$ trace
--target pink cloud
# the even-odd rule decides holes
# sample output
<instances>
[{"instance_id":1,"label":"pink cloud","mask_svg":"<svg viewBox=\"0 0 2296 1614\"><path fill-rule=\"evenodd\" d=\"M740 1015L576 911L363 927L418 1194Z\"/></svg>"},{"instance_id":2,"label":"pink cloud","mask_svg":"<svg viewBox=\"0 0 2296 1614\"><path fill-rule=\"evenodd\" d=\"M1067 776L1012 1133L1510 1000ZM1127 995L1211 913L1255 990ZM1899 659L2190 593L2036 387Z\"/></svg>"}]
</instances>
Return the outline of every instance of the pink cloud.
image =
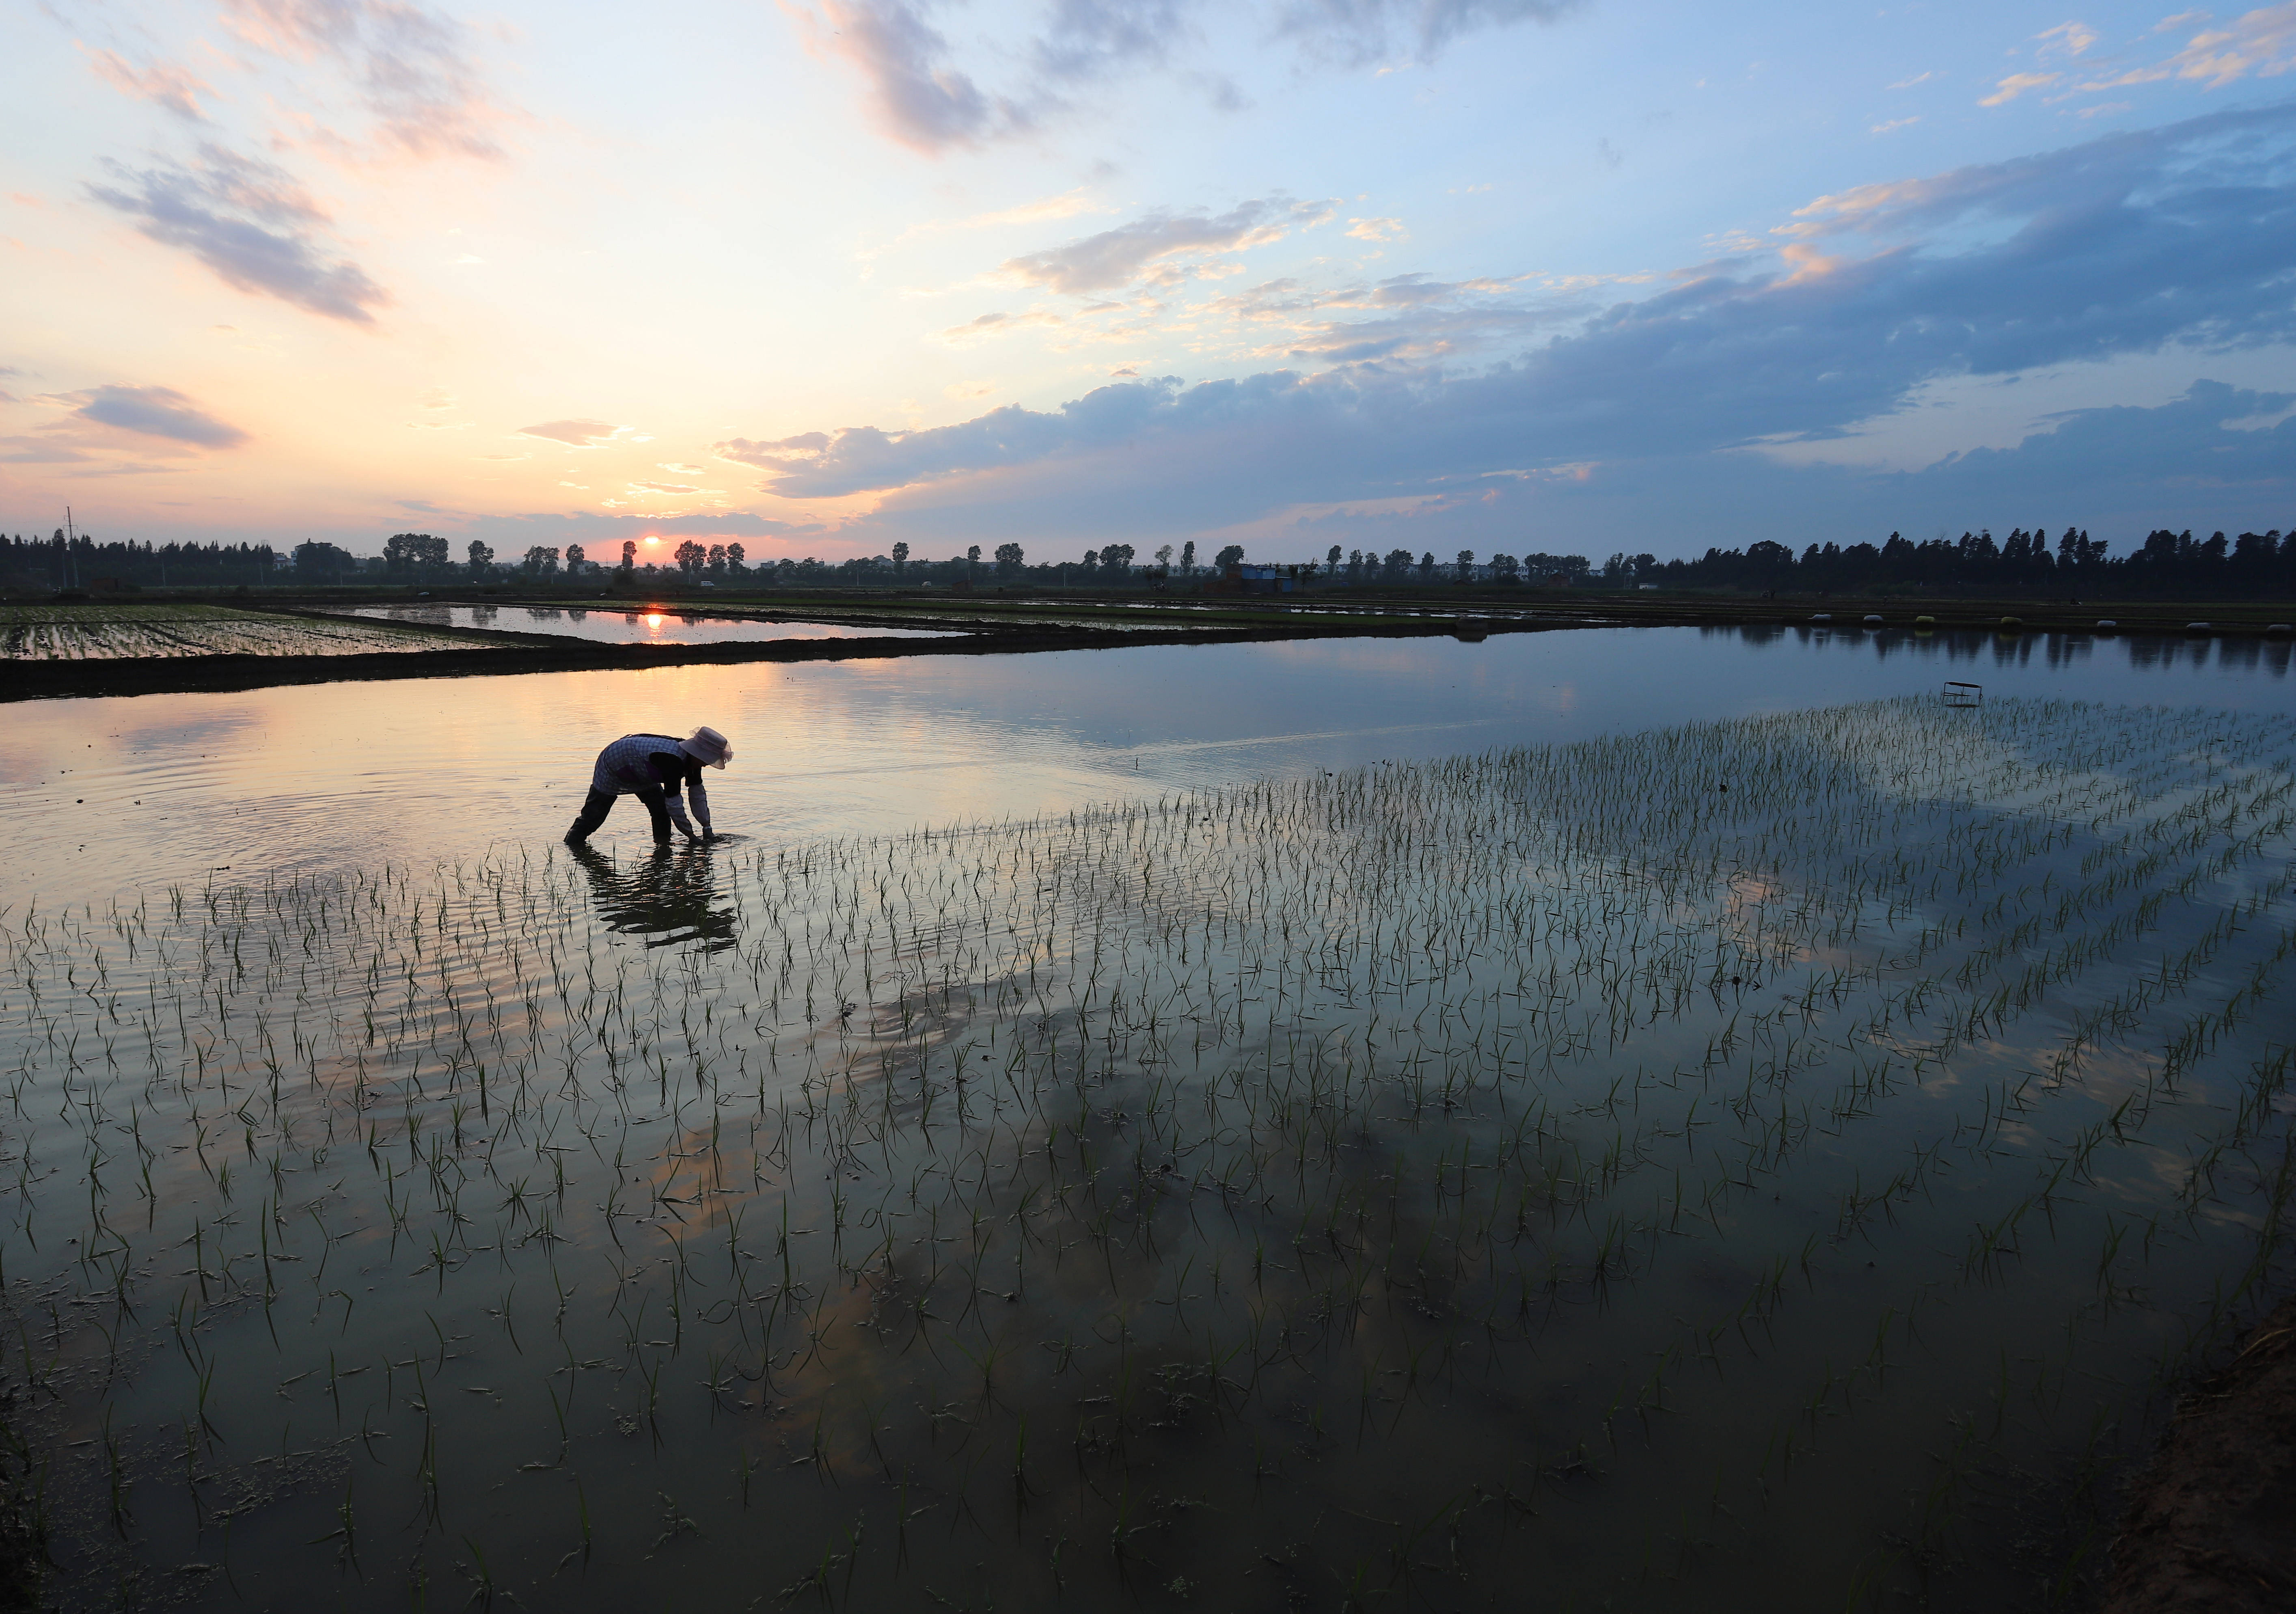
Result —
<instances>
[{"instance_id":1,"label":"pink cloud","mask_svg":"<svg viewBox=\"0 0 2296 1614\"><path fill-rule=\"evenodd\" d=\"M92 70L123 94L151 102L191 122L207 121L198 96L217 94L210 85L180 63L160 62L139 70L111 49L92 50L82 44Z\"/></svg>"}]
</instances>

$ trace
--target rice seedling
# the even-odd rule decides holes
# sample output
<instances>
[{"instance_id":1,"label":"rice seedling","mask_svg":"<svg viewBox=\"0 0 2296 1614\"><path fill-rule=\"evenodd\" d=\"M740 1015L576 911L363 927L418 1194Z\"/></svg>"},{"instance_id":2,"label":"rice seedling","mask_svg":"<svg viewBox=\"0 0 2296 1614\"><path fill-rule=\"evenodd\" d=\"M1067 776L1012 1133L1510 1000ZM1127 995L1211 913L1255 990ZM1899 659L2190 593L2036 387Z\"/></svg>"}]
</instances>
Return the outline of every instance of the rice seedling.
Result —
<instances>
[{"instance_id":1,"label":"rice seedling","mask_svg":"<svg viewBox=\"0 0 2296 1614\"><path fill-rule=\"evenodd\" d=\"M2287 1270L2287 962L2296 951L2296 724L2251 717L1997 700L1969 712L1898 701L1164 796L1067 813L611 867L521 849L447 867L273 873L102 906L45 899L0 913L0 1063L8 1082L0 1303L25 1425L49 1445L61 1601L93 1609L123 1575L217 1560L250 1601L382 1606L459 1575L476 1598L570 1609L747 1602L760 1586L834 1603L1186 1602L1194 1591L1464 1608L1518 1582L1579 1606L1675 1608L1692 1574L1705 1608L1879 1604L1915 1589L1979 1610L2089 1573L2105 1472L2142 1441L2159 1383L2226 1335Z\"/></svg>"}]
</instances>

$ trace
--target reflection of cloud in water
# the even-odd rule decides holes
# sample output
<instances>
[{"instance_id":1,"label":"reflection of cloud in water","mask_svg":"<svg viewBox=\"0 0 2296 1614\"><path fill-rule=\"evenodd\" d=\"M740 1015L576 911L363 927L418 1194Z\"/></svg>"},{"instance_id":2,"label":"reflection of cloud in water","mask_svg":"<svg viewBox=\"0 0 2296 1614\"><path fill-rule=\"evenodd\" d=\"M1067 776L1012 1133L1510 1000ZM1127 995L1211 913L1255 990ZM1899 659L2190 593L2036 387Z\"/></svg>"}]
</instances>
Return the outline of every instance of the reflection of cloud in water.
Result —
<instances>
[{"instance_id":1,"label":"reflection of cloud in water","mask_svg":"<svg viewBox=\"0 0 2296 1614\"><path fill-rule=\"evenodd\" d=\"M640 937L647 948L698 942L705 952L713 953L733 947L737 922L730 905L719 906L709 853L694 846L676 851L660 848L644 857L620 862L587 845L571 848L571 855L587 875L601 918L611 931Z\"/></svg>"},{"instance_id":2,"label":"reflection of cloud in water","mask_svg":"<svg viewBox=\"0 0 2296 1614\"><path fill-rule=\"evenodd\" d=\"M216 749L216 742L241 735L259 723L256 714L243 709L217 711L126 727L116 734L116 750L130 752L152 750L200 751Z\"/></svg>"},{"instance_id":3,"label":"reflection of cloud in water","mask_svg":"<svg viewBox=\"0 0 2296 1614\"><path fill-rule=\"evenodd\" d=\"M13 706L0 739L0 784L21 785L45 782L57 777L59 766L92 775L134 774L141 794L155 766L172 768L226 755L245 736L262 728L257 715L243 709L206 711L191 717L159 718L156 709L192 710L193 702L181 696L147 696L107 701L45 701ZM146 721L112 728L126 715L140 715L154 712Z\"/></svg>"}]
</instances>

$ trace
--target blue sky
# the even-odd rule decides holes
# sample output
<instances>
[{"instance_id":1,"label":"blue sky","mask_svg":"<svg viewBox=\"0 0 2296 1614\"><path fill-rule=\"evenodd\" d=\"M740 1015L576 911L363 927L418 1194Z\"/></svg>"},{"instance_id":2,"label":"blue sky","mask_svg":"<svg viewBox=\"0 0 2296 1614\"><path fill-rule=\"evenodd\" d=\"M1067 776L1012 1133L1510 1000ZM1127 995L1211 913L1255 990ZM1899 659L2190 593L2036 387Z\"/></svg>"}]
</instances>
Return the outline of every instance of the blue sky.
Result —
<instances>
[{"instance_id":1,"label":"blue sky","mask_svg":"<svg viewBox=\"0 0 2296 1614\"><path fill-rule=\"evenodd\" d=\"M2124 548L2151 528L2295 526L2296 3L2246 12L1907 6L1813 16L1808 7L1349 0L1259 4L786 0L779 4L445 9L397 0L17 5L0 74L0 527L45 531L66 506L105 537L334 540L368 553L413 528L510 547L688 534L738 537L758 555L948 552L1017 539L1037 559L1196 538L1291 560L1343 547L1684 554L1719 545L2078 524Z\"/></svg>"}]
</instances>

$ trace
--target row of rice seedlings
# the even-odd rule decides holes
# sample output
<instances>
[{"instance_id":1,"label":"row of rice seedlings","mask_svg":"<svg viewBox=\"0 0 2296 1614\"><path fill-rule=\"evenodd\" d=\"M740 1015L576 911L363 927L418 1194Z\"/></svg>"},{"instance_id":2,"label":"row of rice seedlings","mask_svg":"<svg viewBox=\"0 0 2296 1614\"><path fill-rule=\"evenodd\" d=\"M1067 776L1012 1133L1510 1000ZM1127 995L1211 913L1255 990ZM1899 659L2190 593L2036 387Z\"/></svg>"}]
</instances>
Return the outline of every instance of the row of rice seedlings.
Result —
<instances>
[{"instance_id":1,"label":"row of rice seedlings","mask_svg":"<svg viewBox=\"0 0 2296 1614\"><path fill-rule=\"evenodd\" d=\"M1187 795L1049 818L637 866L515 853L475 865L283 879L4 913L10 1353L51 1437L68 1601L267 1530L264 1553L222 1560L242 1594L387 1600L454 1577L554 1606L622 1606L671 1553L686 1582L842 1599L1130 1594L1164 1602L1251 1574L1303 1598L1410 1594L1448 1607L1490 1573L1534 1574L1563 1594L1665 1607L1680 1578L1837 1597L1962 1578L1969 1607L2002 1597L1997 1475L2110 1456L2151 1389L2250 1307L2279 1258L2287 1053L2263 1019L2287 952L2288 725L2250 718L2013 704L1951 716L1895 703Z\"/></svg>"},{"instance_id":2,"label":"row of rice seedlings","mask_svg":"<svg viewBox=\"0 0 2296 1614\"><path fill-rule=\"evenodd\" d=\"M84 614L87 608L73 607L71 615L17 619L0 626L0 659L31 660L81 660L226 654L340 654L468 647L468 643L412 627L260 616L224 610Z\"/></svg>"}]
</instances>

